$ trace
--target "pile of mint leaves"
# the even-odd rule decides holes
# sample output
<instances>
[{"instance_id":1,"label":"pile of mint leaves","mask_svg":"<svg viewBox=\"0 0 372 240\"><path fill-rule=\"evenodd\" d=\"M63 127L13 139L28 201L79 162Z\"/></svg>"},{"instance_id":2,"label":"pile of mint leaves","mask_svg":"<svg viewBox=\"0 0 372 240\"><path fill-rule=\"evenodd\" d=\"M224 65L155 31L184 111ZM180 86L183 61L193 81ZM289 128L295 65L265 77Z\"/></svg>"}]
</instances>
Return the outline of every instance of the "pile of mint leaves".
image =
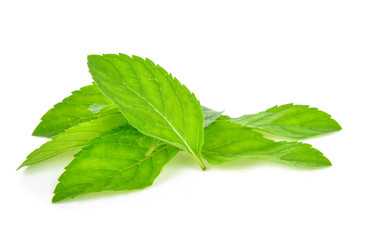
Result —
<instances>
[{"instance_id":1,"label":"pile of mint leaves","mask_svg":"<svg viewBox=\"0 0 372 240\"><path fill-rule=\"evenodd\" d=\"M274 107L259 113L233 118L203 106L191 92L175 78L161 67L148 59L120 54L88 55L88 67L94 81L92 85L85 86L57 104L44 115L32 135L51 139L26 157L20 168L48 160L64 152L76 149L81 149L66 167L54 192L53 202L92 192L141 189L150 186L166 164L181 150L190 154L202 169L206 169L204 161L214 165L242 159L250 159L269 160L301 167L323 167L331 165L330 161L319 151L310 145L297 141L330 133L341 130L340 125L327 113L305 105L288 104Z\"/></svg>"}]
</instances>

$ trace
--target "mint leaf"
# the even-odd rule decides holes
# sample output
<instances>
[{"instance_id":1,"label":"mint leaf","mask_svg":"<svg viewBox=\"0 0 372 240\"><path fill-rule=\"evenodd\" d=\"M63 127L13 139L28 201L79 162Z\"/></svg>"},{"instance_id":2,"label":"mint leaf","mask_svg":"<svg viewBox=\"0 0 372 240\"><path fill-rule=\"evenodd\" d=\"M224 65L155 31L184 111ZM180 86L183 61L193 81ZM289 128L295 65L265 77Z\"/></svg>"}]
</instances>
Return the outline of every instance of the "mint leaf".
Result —
<instances>
[{"instance_id":1,"label":"mint leaf","mask_svg":"<svg viewBox=\"0 0 372 240\"><path fill-rule=\"evenodd\" d=\"M26 160L20 165L19 169L25 166L29 166L39 162L44 161L52 157L62 153L66 151L71 150L78 149L85 146L89 144L91 140L97 137L102 133L106 132L115 128L126 125L127 121L121 113L113 113L90 121L82 123L76 126L72 127L68 129L64 132L55 136L48 142L44 144L39 148L35 150L30 154L28 155Z\"/></svg>"},{"instance_id":2,"label":"mint leaf","mask_svg":"<svg viewBox=\"0 0 372 240\"><path fill-rule=\"evenodd\" d=\"M204 117L204 127L206 127L210 125L214 122L221 116L222 112L218 112L209 108L202 106L202 109Z\"/></svg>"},{"instance_id":3,"label":"mint leaf","mask_svg":"<svg viewBox=\"0 0 372 240\"><path fill-rule=\"evenodd\" d=\"M326 134L340 130L340 125L327 113L305 105L288 104L271 108L263 112L232 118L200 105L194 94L162 68L151 61L134 56L108 54L103 56L95 55L88 56L88 64L90 72L95 82L74 92L47 112L33 133L34 136L50 137L52 139L31 153L19 168L44 161L65 151L82 148L63 173L55 190L54 202L91 192L140 189L151 185L162 169L179 151L184 150L193 156L204 171L206 169L201 156L213 165L241 159L258 159L276 161L291 165L305 167L322 167L331 165L330 161L320 152L309 144L282 141L278 142L265 138L260 132L270 133L284 138L298 140Z\"/></svg>"},{"instance_id":4,"label":"mint leaf","mask_svg":"<svg viewBox=\"0 0 372 240\"><path fill-rule=\"evenodd\" d=\"M35 136L47 137L49 138L61 133L65 130L78 124L84 122L89 121L110 112L111 108L118 108L93 85L89 85L71 93L73 94L62 101L63 102L58 103L43 116L41 121L34 131L32 135Z\"/></svg>"},{"instance_id":5,"label":"mint leaf","mask_svg":"<svg viewBox=\"0 0 372 240\"><path fill-rule=\"evenodd\" d=\"M164 165L171 160L180 149L150 137L143 135L130 125L127 125L104 134L91 141L90 145L82 149L68 166L59 179L59 183L55 190L55 195L52 201L57 202L65 199L92 192L99 192L109 190L124 190L141 189L151 185L154 180L159 174ZM220 164L231 161L248 158L277 161L292 165L306 167L320 167L332 165L319 151L306 144L295 142L276 142L264 138L261 134L241 125L229 122L218 121L205 128L205 142L202 152L203 157L211 164Z\"/></svg>"},{"instance_id":6,"label":"mint leaf","mask_svg":"<svg viewBox=\"0 0 372 240\"><path fill-rule=\"evenodd\" d=\"M128 123L123 115L122 115L117 107L110 107L111 110L103 113L101 115L90 121L81 123L76 126L69 128L62 133L53 137L52 140L44 144L39 148L33 151L21 165L17 170L25 166L29 166L49 159L66 151L81 148L88 145L91 139L99 136L100 134L120 126L124 126ZM218 112L208 108L202 107L204 114L204 126L208 125L215 121L220 116L222 112ZM99 92L97 95L105 96ZM87 119L79 119L82 121L86 121Z\"/></svg>"},{"instance_id":7,"label":"mint leaf","mask_svg":"<svg viewBox=\"0 0 372 240\"><path fill-rule=\"evenodd\" d=\"M184 150L191 154L195 159L204 171L205 167L200 157L201 150L203 143L203 115L200 103L190 91L175 78L174 78L163 69L148 59L145 60L136 56L130 57L123 54L115 55L109 54L100 56L96 55L92 55L88 56L88 64L91 74L99 89L118 106L120 110L128 120L130 124L144 134L161 140Z\"/></svg>"},{"instance_id":8,"label":"mint leaf","mask_svg":"<svg viewBox=\"0 0 372 240\"><path fill-rule=\"evenodd\" d=\"M218 121L205 129L205 139L202 154L203 158L212 164L220 164L226 162L242 159L259 159L276 161L292 165L304 167L321 167L331 165L328 159L319 151L311 147L311 145L297 142L277 142L265 138L259 133L248 127L243 126L234 123L222 121Z\"/></svg>"},{"instance_id":9,"label":"mint leaf","mask_svg":"<svg viewBox=\"0 0 372 240\"><path fill-rule=\"evenodd\" d=\"M105 96L102 93L95 85L88 85L78 90L71 93L73 94L66 98L60 103L56 104L54 108L50 109L42 118L42 122L38 125L33 134L35 136L52 137L71 127L78 125L80 123L86 122L113 113L120 112L119 108L110 100ZM206 107L202 106L202 110L204 115L204 127L208 126L218 118L223 112L218 112ZM85 103L84 99L89 99L89 104ZM106 105L102 103L106 101Z\"/></svg>"},{"instance_id":10,"label":"mint leaf","mask_svg":"<svg viewBox=\"0 0 372 240\"><path fill-rule=\"evenodd\" d=\"M247 115L237 118L232 118L231 121L237 123L250 127L270 132L279 136L290 139L297 140L309 138L334 132L341 130L341 126L328 114L315 108L311 108L307 105L303 105L285 104L287 105L275 106L263 112L255 114Z\"/></svg>"},{"instance_id":11,"label":"mint leaf","mask_svg":"<svg viewBox=\"0 0 372 240\"><path fill-rule=\"evenodd\" d=\"M150 137L145 136L132 127L128 125L104 134L97 138L91 141L90 145L82 149L79 153L75 155L75 159L65 168L67 170L59 177L59 183L54 191L55 195L52 201L57 202L67 198L72 198L79 195L91 192L98 192L108 190L124 190L141 189L151 185L160 172L164 165L170 161L179 150L175 147L162 143ZM152 150L149 155L149 150Z\"/></svg>"}]
</instances>

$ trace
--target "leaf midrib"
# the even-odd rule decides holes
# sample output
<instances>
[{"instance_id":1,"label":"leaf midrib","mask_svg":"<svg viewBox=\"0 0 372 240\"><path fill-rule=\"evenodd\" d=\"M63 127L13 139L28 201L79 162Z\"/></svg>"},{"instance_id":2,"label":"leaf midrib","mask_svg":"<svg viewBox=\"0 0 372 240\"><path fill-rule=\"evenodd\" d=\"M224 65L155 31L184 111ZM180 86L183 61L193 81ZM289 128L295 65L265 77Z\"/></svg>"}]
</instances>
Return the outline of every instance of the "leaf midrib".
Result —
<instances>
[{"instance_id":1,"label":"leaf midrib","mask_svg":"<svg viewBox=\"0 0 372 240\"><path fill-rule=\"evenodd\" d=\"M170 146L168 145L158 150L151 155L140 160L134 164L131 165L123 169L119 170L113 169L108 169L111 171L115 171L116 173L111 175L107 177L107 179L111 179L116 176L127 170L136 166L140 164L149 159L150 159L160 152L168 148ZM101 188L105 188L109 183L104 184ZM85 183L76 183L79 184L87 184ZM94 184L94 182L92 183L88 183L90 184ZM96 170L100 170L102 169L98 169ZM81 171L80 169L79 171Z\"/></svg>"},{"instance_id":2,"label":"leaf midrib","mask_svg":"<svg viewBox=\"0 0 372 240\"><path fill-rule=\"evenodd\" d=\"M142 96L128 86L126 85L121 81L120 82L121 86L125 87L126 88L142 99L143 99L145 103L146 103L157 113L162 117L173 130L185 145L194 158L198 158L197 156L187 143L178 132L174 127L161 112L160 112L149 102ZM123 77L121 73L118 69L114 63L113 65L117 71L120 75L121 79L123 79ZM134 68L131 62L128 63L131 65L131 66L136 75L136 78L139 79L137 73ZM166 141L168 140L164 139L162 140ZM108 71L106 70L105 70L106 72ZM129 122L129 119L128 120Z\"/></svg>"}]
</instances>

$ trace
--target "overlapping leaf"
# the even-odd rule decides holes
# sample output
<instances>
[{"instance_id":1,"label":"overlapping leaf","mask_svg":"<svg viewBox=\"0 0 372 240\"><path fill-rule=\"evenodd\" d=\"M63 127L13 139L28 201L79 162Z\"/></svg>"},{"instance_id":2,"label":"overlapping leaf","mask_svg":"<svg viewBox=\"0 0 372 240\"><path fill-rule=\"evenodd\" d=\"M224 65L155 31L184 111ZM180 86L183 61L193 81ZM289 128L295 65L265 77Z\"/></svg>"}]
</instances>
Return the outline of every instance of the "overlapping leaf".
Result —
<instances>
[{"instance_id":1,"label":"overlapping leaf","mask_svg":"<svg viewBox=\"0 0 372 240\"><path fill-rule=\"evenodd\" d=\"M221 116L222 112L223 111L219 112L206 107L202 106L202 109L204 117L204 127L206 127L210 125L214 122Z\"/></svg>"},{"instance_id":2,"label":"overlapping leaf","mask_svg":"<svg viewBox=\"0 0 372 240\"><path fill-rule=\"evenodd\" d=\"M213 110L202 106L191 92L162 68L149 60L123 54L111 55L92 55L88 57L88 65L95 83L74 92L45 114L32 135L37 136L53 138L30 154L20 167L27 166L46 160L68 150L83 148L66 168L55 190L54 202L91 192L140 189L151 185L165 164L171 160L179 151L184 150L191 154L203 169L205 169L201 156L213 165L241 159L259 159L276 161L296 166L309 167L322 167L331 165L328 159L319 151L304 143L283 141L277 142L264 138L260 131L268 132L284 138L298 140L326 134L340 130L340 125L328 114L310 106L288 104L271 108L263 112L247 115L237 118L231 118Z\"/></svg>"},{"instance_id":3,"label":"overlapping leaf","mask_svg":"<svg viewBox=\"0 0 372 240\"><path fill-rule=\"evenodd\" d=\"M60 183L57 185L53 202L91 192L98 192L108 190L124 190L139 189L150 186L163 167L180 149L150 137L145 136L132 127L128 125L104 134L92 141L90 145L84 148L76 155L74 160L67 166L65 171L59 179ZM306 144L295 142L275 142L265 138L260 134L247 127L230 122L218 121L205 128L205 142L202 152L203 157L211 164L217 164L242 159L260 159L277 161L297 166L318 167L331 165L327 158L319 151Z\"/></svg>"},{"instance_id":4,"label":"overlapping leaf","mask_svg":"<svg viewBox=\"0 0 372 240\"><path fill-rule=\"evenodd\" d=\"M72 93L72 95L64 99L62 102L58 103L43 116L40 123L33 132L33 136L49 137L49 138L61 133L68 128L78 125L80 123L92 120L111 112L118 111L116 106L93 85L88 85Z\"/></svg>"},{"instance_id":5,"label":"overlapping leaf","mask_svg":"<svg viewBox=\"0 0 372 240\"><path fill-rule=\"evenodd\" d=\"M124 54L114 55L88 55L88 65L93 78L100 90L118 106L131 125L146 135L154 137L173 145L186 151L192 155L203 169L206 169L200 157L201 150L203 143L203 115L200 103L190 91L175 78L174 78L163 69L148 59L145 60L136 56L130 57Z\"/></svg>"},{"instance_id":6,"label":"overlapping leaf","mask_svg":"<svg viewBox=\"0 0 372 240\"><path fill-rule=\"evenodd\" d=\"M48 159L52 157L67 151L81 148L89 144L91 140L97 137L101 134L116 128L127 125L128 123L127 121L121 113L112 113L96 119L90 120L92 121L82 123L76 126L72 127L68 129L64 132L55 136L48 142L44 144L39 148L33 151L21 165L18 169L25 166L29 166Z\"/></svg>"},{"instance_id":7,"label":"overlapping leaf","mask_svg":"<svg viewBox=\"0 0 372 240\"><path fill-rule=\"evenodd\" d=\"M78 149L88 145L91 140L106 132L118 127L127 125L127 121L123 115L119 111L116 107L117 113L114 107L110 107L111 110L92 120L91 121L83 122L73 127L69 128L62 133L52 137L50 141L44 144L39 148L33 151L21 165L18 169L38 163L49 159L66 151ZM220 116L222 112L218 112L203 106L204 118L204 125L207 126L213 122ZM85 121L88 119L81 119L81 121Z\"/></svg>"},{"instance_id":8,"label":"overlapping leaf","mask_svg":"<svg viewBox=\"0 0 372 240\"><path fill-rule=\"evenodd\" d=\"M297 140L309 138L330 133L341 130L340 125L328 114L315 108L311 108L307 105L303 105L285 104L287 105L275 106L263 112L247 115L237 118L232 118L230 121L246 126L259 129L264 130L285 138Z\"/></svg>"},{"instance_id":9,"label":"overlapping leaf","mask_svg":"<svg viewBox=\"0 0 372 240\"><path fill-rule=\"evenodd\" d=\"M153 138L145 136L132 127L128 125L102 135L92 141L90 145L84 148L76 155L74 160L66 167L66 171L60 176L59 181L54 193L53 203L64 199L91 192L98 192L108 190L128 190L144 188L151 185L160 172L164 165L175 156L179 149L165 143L161 143Z\"/></svg>"},{"instance_id":10,"label":"overlapping leaf","mask_svg":"<svg viewBox=\"0 0 372 240\"><path fill-rule=\"evenodd\" d=\"M205 142L202 153L203 158L212 164L219 164L230 161L242 159L260 159L277 161L292 165L306 167L320 167L332 165L331 164L328 159L319 151L311 147L311 145L297 142L277 142L265 138L259 133L254 131L250 128L226 121L218 121L205 129Z\"/></svg>"},{"instance_id":11,"label":"overlapping leaf","mask_svg":"<svg viewBox=\"0 0 372 240\"><path fill-rule=\"evenodd\" d=\"M99 118L106 115L120 112L119 108L110 100L94 85L88 85L76 91L75 91L61 102L57 104L44 115L41 122L35 129L33 134L34 136L51 137L63 132L64 130L77 125L80 123L87 122L93 119ZM206 107L202 106L202 110L204 115L204 127L209 125L221 116L222 112L218 112ZM87 100L87 99L89 99L89 104Z\"/></svg>"}]
</instances>

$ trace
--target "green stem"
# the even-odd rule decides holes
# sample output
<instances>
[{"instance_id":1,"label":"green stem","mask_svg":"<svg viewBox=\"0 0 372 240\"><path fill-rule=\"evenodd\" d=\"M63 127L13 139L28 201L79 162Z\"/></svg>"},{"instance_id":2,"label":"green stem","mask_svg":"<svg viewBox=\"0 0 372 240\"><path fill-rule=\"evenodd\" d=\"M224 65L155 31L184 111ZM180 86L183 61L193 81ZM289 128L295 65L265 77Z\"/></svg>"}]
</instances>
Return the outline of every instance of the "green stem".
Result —
<instances>
[{"instance_id":1,"label":"green stem","mask_svg":"<svg viewBox=\"0 0 372 240\"><path fill-rule=\"evenodd\" d=\"M196 161L203 171L207 170L206 169L206 167L202 160L200 156L198 157L199 156L194 156L194 157Z\"/></svg>"}]
</instances>

